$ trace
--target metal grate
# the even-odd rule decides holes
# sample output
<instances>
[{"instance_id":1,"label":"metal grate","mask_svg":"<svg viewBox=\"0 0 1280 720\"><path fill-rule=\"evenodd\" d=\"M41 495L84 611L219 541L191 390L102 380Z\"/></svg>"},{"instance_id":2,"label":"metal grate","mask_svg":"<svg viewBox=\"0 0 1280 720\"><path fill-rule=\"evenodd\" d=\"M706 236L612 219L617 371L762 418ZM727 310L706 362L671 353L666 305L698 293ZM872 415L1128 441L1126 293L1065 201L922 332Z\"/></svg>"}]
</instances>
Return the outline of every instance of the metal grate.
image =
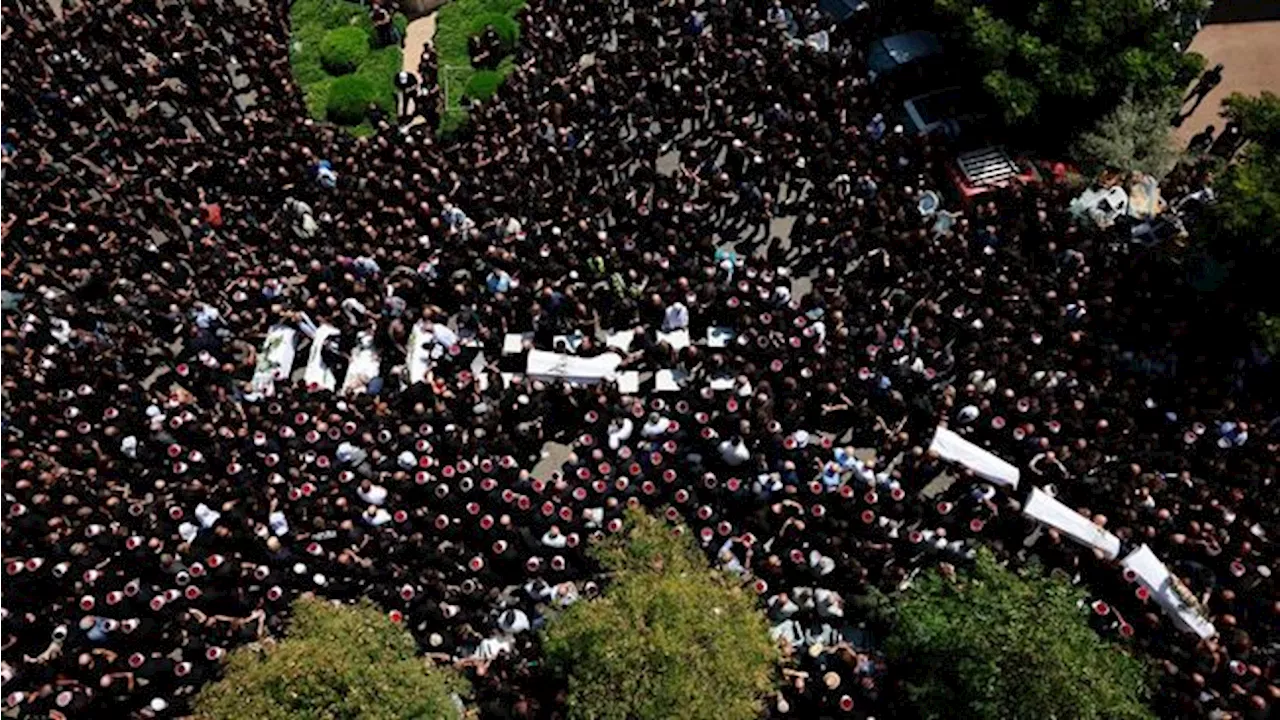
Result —
<instances>
[{"instance_id":1,"label":"metal grate","mask_svg":"<svg viewBox=\"0 0 1280 720\"><path fill-rule=\"evenodd\" d=\"M965 178L967 184L974 186L997 185L1005 182L1019 175L1018 167L1002 147L989 147L983 149L960 154L956 160Z\"/></svg>"}]
</instances>

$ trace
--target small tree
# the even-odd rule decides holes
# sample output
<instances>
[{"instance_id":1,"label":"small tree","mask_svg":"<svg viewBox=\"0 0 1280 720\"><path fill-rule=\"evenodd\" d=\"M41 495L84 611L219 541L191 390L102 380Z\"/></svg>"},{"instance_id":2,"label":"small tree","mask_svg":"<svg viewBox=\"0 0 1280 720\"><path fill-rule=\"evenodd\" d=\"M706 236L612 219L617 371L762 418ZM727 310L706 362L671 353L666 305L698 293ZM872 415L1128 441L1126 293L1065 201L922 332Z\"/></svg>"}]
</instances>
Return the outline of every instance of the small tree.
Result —
<instances>
[{"instance_id":1,"label":"small tree","mask_svg":"<svg viewBox=\"0 0 1280 720\"><path fill-rule=\"evenodd\" d=\"M1241 242L1251 247L1273 250L1280 231L1280 97L1268 91L1254 97L1234 93L1223 101L1222 116L1240 125L1242 135L1249 143L1236 162L1230 166L1215 187L1219 195L1218 209L1225 228Z\"/></svg>"},{"instance_id":2,"label":"small tree","mask_svg":"<svg viewBox=\"0 0 1280 720\"><path fill-rule=\"evenodd\" d=\"M760 715L762 697L771 689L779 651L768 635L768 626L753 597L723 573L711 569L687 535L676 536L664 521L636 512L629 515L627 532L594 548L592 553L615 578L602 599L577 603L552 622L545 637L545 649L552 662L569 676L569 714L577 718L653 720L682 719L750 720Z\"/></svg>"},{"instance_id":3,"label":"small tree","mask_svg":"<svg viewBox=\"0 0 1280 720\"><path fill-rule=\"evenodd\" d=\"M987 720L1045 719L1102 720L1144 720L1153 716L1143 702L1148 692L1148 673L1143 663L1106 642L1090 628L1077 604L1082 595L1069 585L1036 572L1014 573L999 566L989 552L982 552L973 570L951 580L935 571L923 575L899 602L897 622L888 642L889 657L905 675L906 702L918 717Z\"/></svg>"},{"instance_id":4,"label":"small tree","mask_svg":"<svg viewBox=\"0 0 1280 720\"><path fill-rule=\"evenodd\" d=\"M336 718L383 720L460 718L462 714L458 698L465 690L465 681L452 670L438 669L416 655L416 642L367 600L356 606L338 606L320 599L304 598L295 602L287 639L265 647L246 646L231 653L223 680L204 688L195 701L195 717L213 720L302 720Z\"/></svg>"},{"instance_id":5,"label":"small tree","mask_svg":"<svg viewBox=\"0 0 1280 720\"><path fill-rule=\"evenodd\" d=\"M1221 113L1226 119L1239 123L1243 137L1280 152L1280 97L1271 91L1264 91L1257 96L1250 96L1239 93L1233 93L1223 100Z\"/></svg>"},{"instance_id":6,"label":"small tree","mask_svg":"<svg viewBox=\"0 0 1280 720\"><path fill-rule=\"evenodd\" d=\"M1170 133L1169 119L1178 111L1179 99L1169 94L1144 100L1135 100L1131 94L1118 106L1104 117L1089 131L1082 134L1077 143L1076 154L1091 172L1105 170L1138 171L1161 179L1175 166L1181 154Z\"/></svg>"}]
</instances>

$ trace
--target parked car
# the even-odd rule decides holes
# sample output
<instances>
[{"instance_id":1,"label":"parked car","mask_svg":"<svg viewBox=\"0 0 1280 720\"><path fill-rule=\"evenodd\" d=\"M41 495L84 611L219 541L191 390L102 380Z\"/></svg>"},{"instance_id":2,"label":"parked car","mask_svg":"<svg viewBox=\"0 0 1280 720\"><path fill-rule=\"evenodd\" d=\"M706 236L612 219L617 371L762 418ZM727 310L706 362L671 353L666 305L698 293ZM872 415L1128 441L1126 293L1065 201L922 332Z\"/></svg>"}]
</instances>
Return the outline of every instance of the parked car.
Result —
<instances>
[{"instance_id":1,"label":"parked car","mask_svg":"<svg viewBox=\"0 0 1280 720\"><path fill-rule=\"evenodd\" d=\"M981 94L959 87L948 87L912 97L903 103L908 129L918 135L941 134L952 139L959 138L966 127L980 122L990 116L989 106Z\"/></svg>"},{"instance_id":2,"label":"parked car","mask_svg":"<svg viewBox=\"0 0 1280 720\"><path fill-rule=\"evenodd\" d=\"M869 9L868 3L864 0L819 0L819 8L839 23L843 23L857 13Z\"/></svg>"},{"instance_id":3,"label":"parked car","mask_svg":"<svg viewBox=\"0 0 1280 720\"><path fill-rule=\"evenodd\" d=\"M933 33L925 31L912 31L875 40L869 46L867 52L867 63L872 81L897 71L905 66L919 63L925 60L942 54L943 49L938 39Z\"/></svg>"}]
</instances>

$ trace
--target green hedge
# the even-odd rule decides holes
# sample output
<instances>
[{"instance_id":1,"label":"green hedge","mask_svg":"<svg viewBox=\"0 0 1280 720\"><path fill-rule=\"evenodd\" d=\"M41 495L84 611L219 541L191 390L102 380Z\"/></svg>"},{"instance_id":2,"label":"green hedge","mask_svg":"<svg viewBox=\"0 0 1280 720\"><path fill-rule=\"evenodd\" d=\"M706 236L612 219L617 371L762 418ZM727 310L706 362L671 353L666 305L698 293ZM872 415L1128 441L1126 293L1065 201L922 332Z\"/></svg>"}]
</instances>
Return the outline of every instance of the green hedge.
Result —
<instances>
[{"instance_id":1,"label":"green hedge","mask_svg":"<svg viewBox=\"0 0 1280 720\"><path fill-rule=\"evenodd\" d=\"M360 28L353 25L327 31L322 40L320 48L321 65L332 75L343 75L355 71L359 65L370 53L370 36Z\"/></svg>"},{"instance_id":2,"label":"green hedge","mask_svg":"<svg viewBox=\"0 0 1280 720\"><path fill-rule=\"evenodd\" d=\"M469 34L473 36L482 34L489 26L493 27L501 40L505 55L514 52L520 36L520 24L508 14L489 12L475 16L472 20Z\"/></svg>"},{"instance_id":3,"label":"green hedge","mask_svg":"<svg viewBox=\"0 0 1280 720\"><path fill-rule=\"evenodd\" d=\"M373 82L363 75L355 74L337 78L330 86L327 99L326 114L331 121L344 125L357 125L365 120L369 104L375 100L376 92Z\"/></svg>"},{"instance_id":4,"label":"green hedge","mask_svg":"<svg viewBox=\"0 0 1280 720\"><path fill-rule=\"evenodd\" d=\"M503 79L503 75L499 71L481 70L474 73L467 82L465 93L467 97L480 101L488 100L496 91Z\"/></svg>"},{"instance_id":5,"label":"green hedge","mask_svg":"<svg viewBox=\"0 0 1280 720\"><path fill-rule=\"evenodd\" d=\"M330 31L349 28L357 29L367 38L373 34L367 8L357 3L346 0L295 0L290 9L291 34L290 41L290 57L294 78L303 93L308 112L316 120L330 119L329 94L334 83L343 78L359 76L372 84L372 97L366 100L356 123L348 129L358 135L369 134L373 129L364 121L366 105L371 100L388 112L394 111L394 77L402 68L402 52L399 46L370 49L352 72L344 75L335 75L326 69L322 56L322 46ZM398 13L394 20L397 28L402 28L407 21ZM336 105L349 105L349 98L340 98ZM339 110L338 115L344 115L346 110Z\"/></svg>"},{"instance_id":6,"label":"green hedge","mask_svg":"<svg viewBox=\"0 0 1280 720\"><path fill-rule=\"evenodd\" d=\"M505 45L510 37L509 52L513 52L519 40L520 28L516 16L525 6L525 0L454 0L441 8L437 17L437 31L434 41L446 95L444 115L441 124L441 132L450 133L466 122L467 113L458 103L464 95L477 99L486 99L494 93L490 86L494 74L498 79L495 89L514 67L514 59L510 54L501 61L495 70L479 71L472 67L468 50L468 41L471 36L482 32L491 23L503 39ZM480 73L486 74L476 81L472 79Z\"/></svg>"}]
</instances>

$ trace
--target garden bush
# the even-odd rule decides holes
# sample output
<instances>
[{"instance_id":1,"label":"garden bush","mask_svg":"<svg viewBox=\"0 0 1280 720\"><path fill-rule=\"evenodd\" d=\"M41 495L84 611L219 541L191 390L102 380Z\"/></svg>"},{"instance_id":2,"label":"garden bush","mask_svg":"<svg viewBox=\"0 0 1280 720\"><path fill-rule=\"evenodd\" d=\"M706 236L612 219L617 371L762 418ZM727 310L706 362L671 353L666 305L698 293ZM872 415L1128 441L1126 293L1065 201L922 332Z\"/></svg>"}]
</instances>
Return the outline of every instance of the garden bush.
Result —
<instances>
[{"instance_id":1,"label":"garden bush","mask_svg":"<svg viewBox=\"0 0 1280 720\"><path fill-rule=\"evenodd\" d=\"M330 84L326 109L326 116L333 122L346 125L357 125L364 121L369 103L374 101L377 93L373 82L363 74L341 76Z\"/></svg>"},{"instance_id":2,"label":"garden bush","mask_svg":"<svg viewBox=\"0 0 1280 720\"><path fill-rule=\"evenodd\" d=\"M488 26L492 26L501 40L504 55L513 53L519 40L520 30L519 23L507 14L495 12L486 12L476 16L471 20L470 32L471 36L483 34Z\"/></svg>"},{"instance_id":3,"label":"garden bush","mask_svg":"<svg viewBox=\"0 0 1280 720\"><path fill-rule=\"evenodd\" d=\"M446 91L445 112L440 129L444 133L452 132L466 122L467 112L459 103L463 96L482 100L492 95L490 73L496 73L500 83L514 68L514 51L519 41L520 29L516 16L525 6L525 0L453 0L441 8L437 17L437 31L435 45ZM484 32L486 25L492 25L502 39L506 55L495 70L482 71L472 68L468 45L470 37ZM487 76L473 81L473 76L481 73Z\"/></svg>"},{"instance_id":4,"label":"garden bush","mask_svg":"<svg viewBox=\"0 0 1280 720\"><path fill-rule=\"evenodd\" d=\"M497 71L484 70L475 72L467 82L465 93L470 99L481 101L488 100L496 91L503 79L503 75Z\"/></svg>"},{"instance_id":5,"label":"garden bush","mask_svg":"<svg viewBox=\"0 0 1280 720\"><path fill-rule=\"evenodd\" d=\"M349 26L327 31L321 41L320 52L321 63L328 72L334 75L342 75L353 72L370 53L370 39L368 34L359 27Z\"/></svg>"},{"instance_id":6,"label":"garden bush","mask_svg":"<svg viewBox=\"0 0 1280 720\"><path fill-rule=\"evenodd\" d=\"M367 8L358 3L345 0L293 0L290 10L290 62L294 78L303 93L308 112L315 119L339 122L338 117L356 118L355 124L347 127L355 135L367 135L373 131L366 118L368 102L375 102L388 114L394 111L394 77L402 66L402 51L398 45L374 49L369 42L373 31ZM342 31L342 35L356 36L350 30L361 33L365 51L361 59L342 74L334 74L321 51L332 31ZM365 93L366 97L357 114L353 108L358 105L347 96L330 102L331 88L338 80L357 76L372 84L372 94ZM393 18L397 28L403 28L406 22L402 14L398 14ZM350 96L352 89L350 80L342 94ZM332 106L344 106L333 111ZM335 65L345 65L341 60Z\"/></svg>"}]
</instances>

